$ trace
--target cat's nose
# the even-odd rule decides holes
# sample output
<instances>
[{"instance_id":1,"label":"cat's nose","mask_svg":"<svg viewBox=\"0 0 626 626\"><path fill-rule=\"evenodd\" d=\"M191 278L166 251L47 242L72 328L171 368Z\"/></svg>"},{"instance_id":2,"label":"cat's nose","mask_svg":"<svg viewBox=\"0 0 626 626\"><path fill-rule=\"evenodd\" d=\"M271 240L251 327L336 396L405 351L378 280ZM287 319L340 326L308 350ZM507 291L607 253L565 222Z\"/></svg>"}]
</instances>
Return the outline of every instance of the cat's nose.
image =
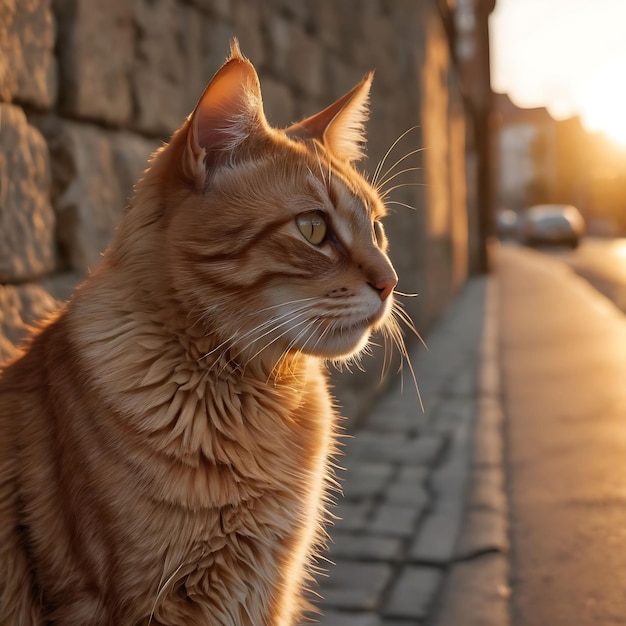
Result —
<instances>
[{"instance_id":1,"label":"cat's nose","mask_svg":"<svg viewBox=\"0 0 626 626\"><path fill-rule=\"evenodd\" d=\"M397 278L394 276L389 276L377 280L376 282L370 283L375 290L378 291L381 301L385 301L391 294L397 283Z\"/></svg>"}]
</instances>

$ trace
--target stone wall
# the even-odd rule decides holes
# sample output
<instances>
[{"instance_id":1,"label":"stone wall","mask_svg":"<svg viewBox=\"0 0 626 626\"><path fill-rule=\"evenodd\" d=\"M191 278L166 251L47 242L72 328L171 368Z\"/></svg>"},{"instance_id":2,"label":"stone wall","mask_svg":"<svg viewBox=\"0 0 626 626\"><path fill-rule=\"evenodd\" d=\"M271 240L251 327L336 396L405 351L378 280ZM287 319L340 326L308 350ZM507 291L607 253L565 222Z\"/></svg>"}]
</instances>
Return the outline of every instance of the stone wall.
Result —
<instances>
[{"instance_id":1,"label":"stone wall","mask_svg":"<svg viewBox=\"0 0 626 626\"><path fill-rule=\"evenodd\" d=\"M236 34L243 50L259 71L269 121L279 127L318 110L351 88L369 69L376 69L369 127L369 157L362 167L371 174L394 140L408 130L388 156L382 172L408 154L393 171L410 170L388 182L387 188L407 182L389 194L391 214L386 223L402 291L420 295L406 300L406 307L421 332L439 314L465 280L468 264L468 225L465 170L465 115L436 0L106 0L0 0L0 356L23 335L27 324L55 306L54 298L65 299L75 284L97 265L149 154L179 126L228 52L228 39ZM339 396L351 416L356 416L370 402L381 364L365 359L370 374L337 378Z\"/></svg>"}]
</instances>

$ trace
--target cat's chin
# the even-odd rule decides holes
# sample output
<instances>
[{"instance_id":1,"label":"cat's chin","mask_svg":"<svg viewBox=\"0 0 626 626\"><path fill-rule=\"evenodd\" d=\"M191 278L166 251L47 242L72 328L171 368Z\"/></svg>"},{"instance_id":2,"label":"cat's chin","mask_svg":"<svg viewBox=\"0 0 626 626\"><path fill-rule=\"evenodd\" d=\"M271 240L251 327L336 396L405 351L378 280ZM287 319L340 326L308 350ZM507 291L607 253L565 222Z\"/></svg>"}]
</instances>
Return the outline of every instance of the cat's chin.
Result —
<instances>
[{"instance_id":1,"label":"cat's chin","mask_svg":"<svg viewBox=\"0 0 626 626\"><path fill-rule=\"evenodd\" d=\"M382 307L378 312L369 318L363 319L348 325L344 323L330 327L323 327L317 338L309 338L301 348L301 352L309 355L332 360L346 360L362 351L368 344L372 331L384 324L387 313L389 307Z\"/></svg>"},{"instance_id":2,"label":"cat's chin","mask_svg":"<svg viewBox=\"0 0 626 626\"><path fill-rule=\"evenodd\" d=\"M369 340L371 333L371 327L367 324L362 324L349 329L345 329L335 334L329 334L320 340L313 346L303 346L302 351L303 353L320 358L332 360L341 360L348 359L363 350L366 346Z\"/></svg>"}]
</instances>

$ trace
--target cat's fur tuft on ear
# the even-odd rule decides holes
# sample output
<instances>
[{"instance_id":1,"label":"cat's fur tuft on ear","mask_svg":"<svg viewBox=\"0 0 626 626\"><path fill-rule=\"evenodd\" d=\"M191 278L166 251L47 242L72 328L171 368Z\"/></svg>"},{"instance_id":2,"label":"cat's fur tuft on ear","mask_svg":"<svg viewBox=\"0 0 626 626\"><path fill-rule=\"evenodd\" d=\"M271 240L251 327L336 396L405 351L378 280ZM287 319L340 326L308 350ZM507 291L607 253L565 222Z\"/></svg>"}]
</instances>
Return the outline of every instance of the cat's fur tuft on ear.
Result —
<instances>
[{"instance_id":1,"label":"cat's fur tuft on ear","mask_svg":"<svg viewBox=\"0 0 626 626\"><path fill-rule=\"evenodd\" d=\"M286 134L291 138L307 140L315 139L323 143L339 158L352 162L364 158L363 147L365 140L365 123L368 118L369 95L374 73L370 72L364 79L349 92L322 111L304 120L285 129Z\"/></svg>"},{"instance_id":2,"label":"cat's fur tuft on ear","mask_svg":"<svg viewBox=\"0 0 626 626\"><path fill-rule=\"evenodd\" d=\"M253 66L247 58L242 55L237 39L232 39L229 58L216 73L203 93L190 117L187 140L187 147L183 167L186 174L200 184L205 180L207 170L220 158L231 154L253 131L267 126L263 108L259 79Z\"/></svg>"}]
</instances>

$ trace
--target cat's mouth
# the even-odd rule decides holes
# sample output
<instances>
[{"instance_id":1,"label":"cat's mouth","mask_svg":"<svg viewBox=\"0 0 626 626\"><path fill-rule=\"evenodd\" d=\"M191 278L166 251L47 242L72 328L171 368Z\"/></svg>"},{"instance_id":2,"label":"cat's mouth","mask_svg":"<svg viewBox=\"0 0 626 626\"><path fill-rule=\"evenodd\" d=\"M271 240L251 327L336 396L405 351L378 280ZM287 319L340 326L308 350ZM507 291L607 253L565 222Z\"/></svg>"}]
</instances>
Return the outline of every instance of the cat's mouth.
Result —
<instances>
[{"instance_id":1,"label":"cat's mouth","mask_svg":"<svg viewBox=\"0 0 626 626\"><path fill-rule=\"evenodd\" d=\"M356 320L350 319L339 320L335 319L331 320L329 324L331 333L336 336L355 336L364 335L380 326L387 314L387 306L382 306L379 311L367 317Z\"/></svg>"}]
</instances>

